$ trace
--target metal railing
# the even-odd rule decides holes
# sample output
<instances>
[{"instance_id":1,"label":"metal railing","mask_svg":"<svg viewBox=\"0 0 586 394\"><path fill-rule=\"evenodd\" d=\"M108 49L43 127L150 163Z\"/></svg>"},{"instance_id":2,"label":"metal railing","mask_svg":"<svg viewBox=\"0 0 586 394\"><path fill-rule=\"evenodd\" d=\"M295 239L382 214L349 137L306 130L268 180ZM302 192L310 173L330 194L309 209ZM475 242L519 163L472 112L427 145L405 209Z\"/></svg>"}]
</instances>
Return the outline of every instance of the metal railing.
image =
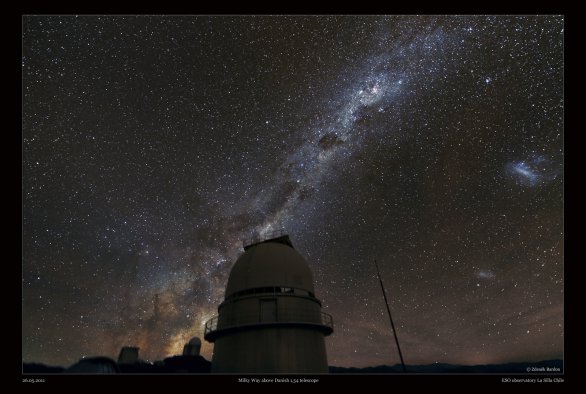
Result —
<instances>
[{"instance_id":1,"label":"metal railing","mask_svg":"<svg viewBox=\"0 0 586 394\"><path fill-rule=\"evenodd\" d=\"M319 312L321 313L321 316L322 324L332 329L333 332L333 317L329 314L323 312Z\"/></svg>"},{"instance_id":2,"label":"metal railing","mask_svg":"<svg viewBox=\"0 0 586 394\"><path fill-rule=\"evenodd\" d=\"M217 330L218 316L214 316L214 317L210 319L205 323L204 336L211 332L215 331Z\"/></svg>"},{"instance_id":3,"label":"metal railing","mask_svg":"<svg viewBox=\"0 0 586 394\"><path fill-rule=\"evenodd\" d=\"M323 326L329 333L333 332L334 326L332 316L324 312L319 311L317 316L309 311L305 313L301 313L293 311L279 311L278 314L271 318L266 317L261 319L260 313L250 314L245 315L239 314L235 314L232 319L228 319L222 323L221 327L218 327L218 320L219 316L214 316L205 323L204 333L204 337L213 332L230 329L243 326L258 325L262 325L285 324L289 323L298 325L303 324L317 326Z\"/></svg>"}]
</instances>

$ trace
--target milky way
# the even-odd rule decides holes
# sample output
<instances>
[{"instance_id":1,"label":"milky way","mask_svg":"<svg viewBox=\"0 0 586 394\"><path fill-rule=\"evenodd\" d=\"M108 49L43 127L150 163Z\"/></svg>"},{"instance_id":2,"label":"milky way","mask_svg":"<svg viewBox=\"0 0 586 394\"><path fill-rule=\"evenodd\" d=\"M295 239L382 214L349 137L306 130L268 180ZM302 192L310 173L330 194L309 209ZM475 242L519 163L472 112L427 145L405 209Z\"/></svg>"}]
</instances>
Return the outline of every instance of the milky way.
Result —
<instances>
[{"instance_id":1,"label":"milky way","mask_svg":"<svg viewBox=\"0 0 586 394\"><path fill-rule=\"evenodd\" d=\"M68 366L83 356L102 355L116 358L121 345L140 346L140 356L151 361L179 353L191 336L203 337L203 324L217 312L231 266L242 250L242 240L284 228L313 270L317 296L334 319L335 333L326 340L330 365L361 367L398 362L372 260L379 261L407 364L439 362L473 364L562 358L563 350L563 18L557 16L527 17L310 17L178 17L25 16L23 28L23 360ZM204 341L202 354L210 360L213 347Z\"/></svg>"}]
</instances>

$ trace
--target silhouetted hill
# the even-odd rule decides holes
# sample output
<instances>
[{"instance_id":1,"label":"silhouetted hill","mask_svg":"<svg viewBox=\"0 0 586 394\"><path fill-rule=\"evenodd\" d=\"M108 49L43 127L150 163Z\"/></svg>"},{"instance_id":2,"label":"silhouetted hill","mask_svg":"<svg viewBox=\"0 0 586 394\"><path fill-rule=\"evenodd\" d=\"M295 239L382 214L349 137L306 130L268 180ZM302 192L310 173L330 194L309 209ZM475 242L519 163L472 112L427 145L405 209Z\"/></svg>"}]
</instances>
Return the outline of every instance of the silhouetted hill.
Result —
<instances>
[{"instance_id":1,"label":"silhouetted hill","mask_svg":"<svg viewBox=\"0 0 586 394\"><path fill-rule=\"evenodd\" d=\"M53 366L48 366L38 363L23 363L23 373L39 374L62 373L84 373L91 374L114 373L125 373L130 374L134 373L147 374L172 373L209 373L211 368L211 362L200 356L174 356L165 359L157 364L152 364L141 362L133 364L118 364L113 360L103 357L98 357L83 359L68 368Z\"/></svg>"},{"instance_id":2,"label":"silhouetted hill","mask_svg":"<svg viewBox=\"0 0 586 394\"><path fill-rule=\"evenodd\" d=\"M164 359L164 372L172 373L176 372L191 373L209 373L211 370L211 362L207 360L201 356L196 356L183 355L179 356L175 356Z\"/></svg>"},{"instance_id":3,"label":"silhouetted hill","mask_svg":"<svg viewBox=\"0 0 586 394\"><path fill-rule=\"evenodd\" d=\"M65 368L58 366L48 366L44 364L38 363L23 363L23 373L33 373L38 374L55 373L59 373L64 372Z\"/></svg>"},{"instance_id":4,"label":"silhouetted hill","mask_svg":"<svg viewBox=\"0 0 586 394\"><path fill-rule=\"evenodd\" d=\"M508 363L502 364L476 365L472 366L437 363L425 365L407 365L407 373L433 374L440 373L517 373L521 374L530 373L563 373L563 360L556 359L537 362ZM211 363L204 359L177 356L166 360L168 365L155 365L143 363L131 365L119 365L120 373L145 373L149 374L183 372L193 372L208 373ZM369 374L402 373L402 368L399 364L392 366L384 365L361 368L329 366L329 373L363 374ZM60 373L65 372L65 368L57 366L49 366L39 363L23 363L23 373L40 374Z\"/></svg>"},{"instance_id":5,"label":"silhouetted hill","mask_svg":"<svg viewBox=\"0 0 586 394\"><path fill-rule=\"evenodd\" d=\"M407 365L407 373L528 373L563 373L563 360L545 360L538 362L528 362L500 364L478 365L469 366L465 365L457 365L438 363L423 365ZM397 365L392 366L382 365L373 367L359 368L350 368L330 366L329 369L330 373L356 373L360 374L381 373L403 373L401 365Z\"/></svg>"},{"instance_id":6,"label":"silhouetted hill","mask_svg":"<svg viewBox=\"0 0 586 394\"><path fill-rule=\"evenodd\" d=\"M134 364L119 364L120 373L133 373L154 374L168 372L164 370L164 366L160 365L156 365L145 363L138 363Z\"/></svg>"}]
</instances>

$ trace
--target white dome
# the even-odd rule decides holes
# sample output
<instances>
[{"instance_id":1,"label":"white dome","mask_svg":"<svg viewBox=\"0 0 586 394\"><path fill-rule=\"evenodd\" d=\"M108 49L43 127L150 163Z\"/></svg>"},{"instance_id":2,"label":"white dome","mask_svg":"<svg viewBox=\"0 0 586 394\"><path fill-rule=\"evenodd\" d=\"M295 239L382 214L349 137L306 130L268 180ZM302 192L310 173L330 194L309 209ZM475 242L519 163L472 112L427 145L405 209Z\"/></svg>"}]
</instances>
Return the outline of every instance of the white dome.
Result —
<instances>
[{"instance_id":1,"label":"white dome","mask_svg":"<svg viewBox=\"0 0 586 394\"><path fill-rule=\"evenodd\" d=\"M290 246L280 243L268 241L250 247L238 259L232 268L226 289L225 298L237 292L244 290L263 287L288 287L301 289L314 293L312 273L305 259L294 249Z\"/></svg>"}]
</instances>

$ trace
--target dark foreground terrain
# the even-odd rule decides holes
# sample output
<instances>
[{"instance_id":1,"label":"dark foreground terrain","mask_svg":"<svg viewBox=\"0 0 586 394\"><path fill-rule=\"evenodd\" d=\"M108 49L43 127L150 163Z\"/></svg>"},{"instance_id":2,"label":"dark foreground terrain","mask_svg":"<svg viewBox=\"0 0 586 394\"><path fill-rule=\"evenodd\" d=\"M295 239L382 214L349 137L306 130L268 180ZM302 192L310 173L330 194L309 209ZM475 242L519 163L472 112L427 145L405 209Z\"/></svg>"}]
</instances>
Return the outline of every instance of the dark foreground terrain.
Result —
<instances>
[{"instance_id":1,"label":"dark foreground terrain","mask_svg":"<svg viewBox=\"0 0 586 394\"><path fill-rule=\"evenodd\" d=\"M407 372L424 374L449 373L459 374L472 373L513 373L517 374L524 373L563 373L563 360L546 360L545 361L482 365L457 365L437 363L425 365L407 365ZM197 365L193 363L179 363L183 360L174 360L175 364L167 362L167 366L161 366L149 364L121 365L99 371L92 372L95 373L182 373L188 372L203 373L209 372L209 364L199 361ZM398 365L390 366L383 365L374 367L358 368L350 368L329 366L330 373L353 374L375 374L402 373L402 367ZM39 374L62 373L77 373L69 369L57 366L49 366L37 363L23 363L23 373ZM91 373L90 371L81 371Z\"/></svg>"}]
</instances>

